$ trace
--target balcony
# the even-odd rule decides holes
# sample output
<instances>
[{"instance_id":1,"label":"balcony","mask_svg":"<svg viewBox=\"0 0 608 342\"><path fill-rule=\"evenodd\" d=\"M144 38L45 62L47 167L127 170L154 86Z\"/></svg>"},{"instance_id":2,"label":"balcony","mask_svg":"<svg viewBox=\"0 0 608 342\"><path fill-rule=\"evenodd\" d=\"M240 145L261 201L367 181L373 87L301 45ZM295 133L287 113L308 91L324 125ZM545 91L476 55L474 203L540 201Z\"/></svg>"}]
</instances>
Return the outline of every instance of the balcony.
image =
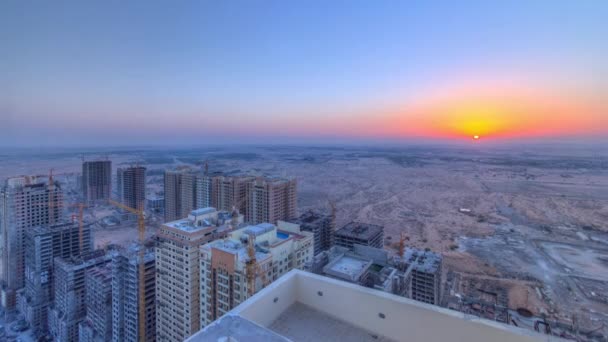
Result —
<instances>
[{"instance_id":1,"label":"balcony","mask_svg":"<svg viewBox=\"0 0 608 342\"><path fill-rule=\"evenodd\" d=\"M292 270L250 298L221 318L190 338L188 342L217 341L228 336L236 341L274 341L278 342L299 341L409 341L415 342L454 341L486 342L553 341L551 337L418 302L383 292L297 270Z\"/></svg>"}]
</instances>

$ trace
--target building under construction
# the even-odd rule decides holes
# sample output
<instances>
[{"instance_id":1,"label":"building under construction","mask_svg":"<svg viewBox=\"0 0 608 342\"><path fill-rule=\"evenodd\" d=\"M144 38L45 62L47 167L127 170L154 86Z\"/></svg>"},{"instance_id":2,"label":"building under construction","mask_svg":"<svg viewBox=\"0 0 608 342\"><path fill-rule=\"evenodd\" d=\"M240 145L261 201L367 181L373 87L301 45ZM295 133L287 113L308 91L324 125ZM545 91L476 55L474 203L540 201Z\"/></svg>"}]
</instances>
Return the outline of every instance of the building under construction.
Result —
<instances>
[{"instance_id":1,"label":"building under construction","mask_svg":"<svg viewBox=\"0 0 608 342\"><path fill-rule=\"evenodd\" d=\"M335 245L343 247L353 250L354 244L378 248L383 248L384 234L384 227L379 225L352 221L335 232Z\"/></svg>"},{"instance_id":2,"label":"building under construction","mask_svg":"<svg viewBox=\"0 0 608 342\"><path fill-rule=\"evenodd\" d=\"M5 310L10 311L16 309L16 295L18 290L24 287L24 235L26 231L34 227L60 222L63 208L63 191L57 182L53 181L51 175L48 182L44 182L44 179L38 177L22 176L7 179L5 183L0 189L0 303Z\"/></svg>"},{"instance_id":3,"label":"building under construction","mask_svg":"<svg viewBox=\"0 0 608 342\"><path fill-rule=\"evenodd\" d=\"M111 341L112 333L112 271L110 263L85 270L85 291L86 317L79 325L79 342L107 342Z\"/></svg>"},{"instance_id":4,"label":"building under construction","mask_svg":"<svg viewBox=\"0 0 608 342\"><path fill-rule=\"evenodd\" d=\"M31 326L35 334L39 335L47 331L47 309L54 299L54 294L52 286L54 278L53 269L53 260L57 257L67 259L89 253L92 249L93 243L89 224L82 225L82 236L80 232L80 225L75 222L71 222L47 226L37 227L25 231L25 287L19 298L19 309L24 318Z\"/></svg>"},{"instance_id":5,"label":"building under construction","mask_svg":"<svg viewBox=\"0 0 608 342\"><path fill-rule=\"evenodd\" d=\"M139 281L139 245L133 245L128 248L116 252L112 259L112 306L113 310L112 325L112 342L136 342L141 341L139 334L139 308L138 298L140 291L144 291L145 332L144 341L156 341L156 262L153 250L147 250L144 256L145 269L144 286L140 290Z\"/></svg>"},{"instance_id":6,"label":"building under construction","mask_svg":"<svg viewBox=\"0 0 608 342\"><path fill-rule=\"evenodd\" d=\"M334 244L335 222L335 213L332 209L332 213L326 214L316 210L308 210L298 217L297 219L291 220L289 222L299 225L302 230L312 232L314 235L314 255L318 255L321 252L329 250Z\"/></svg>"},{"instance_id":7,"label":"building under construction","mask_svg":"<svg viewBox=\"0 0 608 342\"><path fill-rule=\"evenodd\" d=\"M66 259L62 258L55 258L54 263L54 302L49 308L48 312L49 330L51 337L58 342L66 342L77 341L79 336L78 327L80 322L84 321L86 312L85 285L86 271L93 268L105 265L110 263L112 257L111 253L107 254L102 250L92 252L88 255L83 257Z\"/></svg>"},{"instance_id":8,"label":"building under construction","mask_svg":"<svg viewBox=\"0 0 608 342\"><path fill-rule=\"evenodd\" d=\"M408 280L408 290L407 297L430 304L440 305L441 297L442 256L429 250L423 250L412 248L406 248L402 256L398 255L393 259L393 263L396 267L405 272Z\"/></svg>"},{"instance_id":9,"label":"building under construction","mask_svg":"<svg viewBox=\"0 0 608 342\"><path fill-rule=\"evenodd\" d=\"M112 165L110 160L101 160L97 161L85 161L82 165L82 190L84 201L89 204L101 201L105 201L109 199L111 194Z\"/></svg>"}]
</instances>

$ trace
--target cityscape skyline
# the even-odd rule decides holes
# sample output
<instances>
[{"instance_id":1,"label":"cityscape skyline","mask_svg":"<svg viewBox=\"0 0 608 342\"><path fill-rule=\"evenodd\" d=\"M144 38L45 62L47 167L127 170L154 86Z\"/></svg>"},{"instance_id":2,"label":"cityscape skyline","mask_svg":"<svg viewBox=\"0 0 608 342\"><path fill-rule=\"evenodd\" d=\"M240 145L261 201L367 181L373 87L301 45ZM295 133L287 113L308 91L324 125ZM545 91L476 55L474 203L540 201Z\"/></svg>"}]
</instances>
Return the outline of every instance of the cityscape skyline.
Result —
<instances>
[{"instance_id":1,"label":"cityscape skyline","mask_svg":"<svg viewBox=\"0 0 608 342\"><path fill-rule=\"evenodd\" d=\"M331 3L313 2L288 4L277 2L226 3L83 3L66 1L65 6L42 3L33 8L17 1L3 4L1 13L4 63L0 63L0 89L0 125L6 129L0 140L0 146L81 145L109 146L154 144L162 136L165 144L188 144L218 141L237 142L349 141L427 139L433 141L465 141L478 134L484 140L559 139L563 138L594 139L608 134L608 114L603 96L607 90L606 44L601 44L608 30L603 19L608 13L608 4L598 1L575 3L545 1L502 4L473 1L465 3Z\"/></svg>"}]
</instances>

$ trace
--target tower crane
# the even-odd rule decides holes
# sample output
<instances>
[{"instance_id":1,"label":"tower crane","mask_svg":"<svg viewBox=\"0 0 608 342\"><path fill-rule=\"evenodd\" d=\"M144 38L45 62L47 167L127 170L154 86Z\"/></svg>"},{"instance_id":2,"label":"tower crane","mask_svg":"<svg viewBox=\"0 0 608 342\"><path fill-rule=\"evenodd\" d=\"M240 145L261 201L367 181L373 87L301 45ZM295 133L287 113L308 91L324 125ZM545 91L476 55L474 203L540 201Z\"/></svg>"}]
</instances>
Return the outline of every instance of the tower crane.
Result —
<instances>
[{"instance_id":1,"label":"tower crane","mask_svg":"<svg viewBox=\"0 0 608 342\"><path fill-rule=\"evenodd\" d=\"M110 199L109 203L117 207L137 215L138 227L138 234L140 246L139 250L138 283L139 281L138 302L138 314L139 318L138 322L139 334L139 342L145 342L145 290L145 265L144 260L145 250L144 246L145 238L145 217L144 210L132 208L121 203Z\"/></svg>"}]
</instances>

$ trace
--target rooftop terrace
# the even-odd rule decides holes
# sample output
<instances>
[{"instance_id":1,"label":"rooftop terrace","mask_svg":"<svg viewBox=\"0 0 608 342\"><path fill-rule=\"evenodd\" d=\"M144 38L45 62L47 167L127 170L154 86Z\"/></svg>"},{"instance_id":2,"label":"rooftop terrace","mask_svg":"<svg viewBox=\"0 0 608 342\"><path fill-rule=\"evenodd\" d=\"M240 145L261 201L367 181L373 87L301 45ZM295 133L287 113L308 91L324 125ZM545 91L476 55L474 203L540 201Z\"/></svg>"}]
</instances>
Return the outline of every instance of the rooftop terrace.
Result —
<instances>
[{"instance_id":1,"label":"rooftop terrace","mask_svg":"<svg viewBox=\"0 0 608 342\"><path fill-rule=\"evenodd\" d=\"M548 336L445 309L334 279L297 270L293 270L253 296L223 317L187 340L189 342L244 341L270 341L274 342L299 341L394 341L429 342L450 341L487 342L551 341L558 340Z\"/></svg>"}]
</instances>

